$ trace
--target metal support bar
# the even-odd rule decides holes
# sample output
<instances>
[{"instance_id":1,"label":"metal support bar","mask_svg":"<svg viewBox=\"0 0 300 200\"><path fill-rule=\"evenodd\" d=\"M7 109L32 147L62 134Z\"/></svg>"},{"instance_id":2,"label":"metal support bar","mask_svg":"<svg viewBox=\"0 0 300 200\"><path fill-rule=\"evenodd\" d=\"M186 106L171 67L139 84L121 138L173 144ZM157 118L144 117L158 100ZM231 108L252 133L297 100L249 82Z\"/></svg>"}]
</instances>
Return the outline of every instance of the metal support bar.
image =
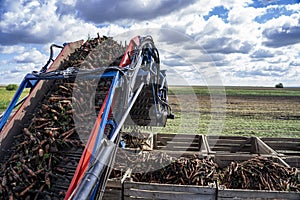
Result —
<instances>
[{"instance_id":1,"label":"metal support bar","mask_svg":"<svg viewBox=\"0 0 300 200\"><path fill-rule=\"evenodd\" d=\"M26 95L26 96L16 103L14 107L13 108L13 109L20 105L21 104L27 99L28 95ZM3 112L0 116L0 120L1 120L4 114ZM1 132L1 128L0 130Z\"/></svg>"},{"instance_id":2,"label":"metal support bar","mask_svg":"<svg viewBox=\"0 0 300 200\"><path fill-rule=\"evenodd\" d=\"M99 142L102 140L105 128L108 121L108 115L109 115L115 92L116 87L120 78L119 72L117 72L112 82L111 86L109 90L107 104L106 102L105 108L102 115L102 119L100 123L100 127L98 131L97 137L95 143L92 154L91 161L92 162L95 156L95 155L99 148Z\"/></svg>"},{"instance_id":3,"label":"metal support bar","mask_svg":"<svg viewBox=\"0 0 300 200\"><path fill-rule=\"evenodd\" d=\"M112 138L111 136L110 141L114 142L125 121L130 111L134 104L142 89L144 85L144 83L141 83L140 87L138 89L132 99L128 107L120 121L117 128L116 129L112 135Z\"/></svg>"},{"instance_id":4,"label":"metal support bar","mask_svg":"<svg viewBox=\"0 0 300 200\"><path fill-rule=\"evenodd\" d=\"M90 72L92 74L85 73L80 73L80 72L72 74L63 74L63 70L62 73L58 72L53 72L53 74L50 73L46 74L27 74L26 77L29 80L43 80L62 79L74 78L87 79L92 79L101 77L102 78L113 77L116 75L116 71L113 71L105 72L101 74L93 74Z\"/></svg>"},{"instance_id":5,"label":"metal support bar","mask_svg":"<svg viewBox=\"0 0 300 200\"><path fill-rule=\"evenodd\" d=\"M22 93L26 87L34 88L38 81L43 80L64 79L70 78L70 76L69 75L59 74L38 74L36 75L29 73L24 78L14 96L12 100L6 110L0 117L0 131L2 130L12 112L12 110L16 107L26 99L26 97L19 102L18 101L19 98ZM110 71L102 74L82 74L78 73L79 77L82 79L87 79L100 78L98 77L105 78L112 77L117 76L115 75L120 73L117 71ZM77 74L72 74L71 76L75 78Z\"/></svg>"},{"instance_id":6,"label":"metal support bar","mask_svg":"<svg viewBox=\"0 0 300 200\"><path fill-rule=\"evenodd\" d=\"M12 111L15 107L15 106L18 101L18 100L24 89L27 85L28 81L25 76L25 78L21 83L13 98L8 107L2 116L2 118L0 122L0 132L6 123Z\"/></svg>"}]
</instances>

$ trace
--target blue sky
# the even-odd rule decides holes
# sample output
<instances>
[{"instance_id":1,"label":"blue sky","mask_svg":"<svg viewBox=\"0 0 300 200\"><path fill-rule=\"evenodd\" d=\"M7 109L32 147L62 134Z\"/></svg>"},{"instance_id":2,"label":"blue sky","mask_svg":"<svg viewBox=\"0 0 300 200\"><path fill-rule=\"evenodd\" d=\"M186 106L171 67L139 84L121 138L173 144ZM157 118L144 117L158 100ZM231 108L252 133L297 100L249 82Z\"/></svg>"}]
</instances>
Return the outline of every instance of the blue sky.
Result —
<instances>
[{"instance_id":1,"label":"blue sky","mask_svg":"<svg viewBox=\"0 0 300 200\"><path fill-rule=\"evenodd\" d=\"M49 46L53 43L61 45L65 42L75 41L88 38L88 36L94 37L98 34L116 37L129 31L139 33L139 30L162 29L167 29L166 35L157 34L155 39L161 46L162 67L168 70L169 84L179 84L183 83L204 85L210 83L207 77L214 77L209 72L217 73L220 80L216 84L230 85L273 86L281 81L286 86L299 86L300 62L300 5L299 0L182 0L175 1L171 0L152 1L148 0L141 1L137 0L68 0L64 1L54 0L39 0L35 1L25 0L0 0L0 84L15 83L20 83L25 74L39 69L47 62L49 53Z\"/></svg>"}]
</instances>

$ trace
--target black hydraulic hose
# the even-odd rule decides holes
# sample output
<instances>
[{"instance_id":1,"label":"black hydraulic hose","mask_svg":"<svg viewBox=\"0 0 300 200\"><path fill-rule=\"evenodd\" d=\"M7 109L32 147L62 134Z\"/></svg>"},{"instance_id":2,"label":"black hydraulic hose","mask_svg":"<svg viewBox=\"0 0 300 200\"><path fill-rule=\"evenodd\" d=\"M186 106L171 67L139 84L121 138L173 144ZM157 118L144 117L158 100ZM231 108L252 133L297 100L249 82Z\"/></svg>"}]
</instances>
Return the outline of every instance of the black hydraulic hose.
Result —
<instances>
[{"instance_id":1,"label":"black hydraulic hose","mask_svg":"<svg viewBox=\"0 0 300 200\"><path fill-rule=\"evenodd\" d=\"M48 60L46 64L44 65L40 71L41 72L46 72L47 68L51 61L53 61L53 47L60 48L64 49L63 48L65 47L59 45L53 44L50 46L50 55Z\"/></svg>"},{"instance_id":2,"label":"black hydraulic hose","mask_svg":"<svg viewBox=\"0 0 300 200\"><path fill-rule=\"evenodd\" d=\"M102 199L105 191L105 186L106 188L107 181L110 175L112 170L113 170L113 167L112 167L115 161L116 154L118 149L118 145L117 144L113 151L109 161L109 164L110 165L106 166L106 170L102 176L103 178L103 182L98 183L99 185L97 191L96 199ZM118 134L118 135L115 142L113 143L118 144L119 144L120 140L120 134Z\"/></svg>"},{"instance_id":3,"label":"black hydraulic hose","mask_svg":"<svg viewBox=\"0 0 300 200\"><path fill-rule=\"evenodd\" d=\"M164 105L166 106L169 112L170 115L172 112L170 105L166 102L161 99L158 95L159 88L160 74L160 60L159 53L157 49L154 44L152 37L146 37L143 41L140 48L141 49L147 44L151 44L153 50L152 57L154 58L156 65L157 71L156 78L156 82L155 95L158 100Z\"/></svg>"},{"instance_id":4,"label":"black hydraulic hose","mask_svg":"<svg viewBox=\"0 0 300 200\"><path fill-rule=\"evenodd\" d=\"M128 80L127 76L122 68L116 67L112 66L114 67L102 68L98 68L96 69L83 71L79 71L79 69L78 68L70 67L65 70L56 70L48 72L41 72L33 71L32 73L34 76L46 78L47 77L51 77L59 75L65 75L67 79L68 78L73 78L78 77L78 78L87 76L88 75L97 75L98 73L102 73L105 71L114 70L118 71L125 77L125 81L128 82Z\"/></svg>"},{"instance_id":5,"label":"black hydraulic hose","mask_svg":"<svg viewBox=\"0 0 300 200\"><path fill-rule=\"evenodd\" d=\"M107 169L111 163L110 160L115 148L116 148L116 145L110 141L103 139L100 144L99 150L97 154L97 156L94 162L89 171L84 176L80 182L78 187L73 197L70 197L70 199L77 200L86 199L90 199L93 193L94 189L96 189L97 183L106 181L104 176Z\"/></svg>"},{"instance_id":6,"label":"black hydraulic hose","mask_svg":"<svg viewBox=\"0 0 300 200\"><path fill-rule=\"evenodd\" d=\"M160 60L159 53L156 47L154 47L154 51L156 55L156 57L155 55L156 59L154 58L156 63L157 69L157 81L156 88L156 92L158 95L159 87L158 85L160 81Z\"/></svg>"},{"instance_id":7,"label":"black hydraulic hose","mask_svg":"<svg viewBox=\"0 0 300 200\"><path fill-rule=\"evenodd\" d=\"M160 78L160 60L159 53L155 45L151 36L146 36L143 40L140 46L140 50L142 51L145 45L149 44L151 45L151 49L153 49L152 55L151 56L153 57L156 64L156 69L157 67L156 74L156 86L155 90L157 91L155 91L158 95L158 86Z\"/></svg>"}]
</instances>

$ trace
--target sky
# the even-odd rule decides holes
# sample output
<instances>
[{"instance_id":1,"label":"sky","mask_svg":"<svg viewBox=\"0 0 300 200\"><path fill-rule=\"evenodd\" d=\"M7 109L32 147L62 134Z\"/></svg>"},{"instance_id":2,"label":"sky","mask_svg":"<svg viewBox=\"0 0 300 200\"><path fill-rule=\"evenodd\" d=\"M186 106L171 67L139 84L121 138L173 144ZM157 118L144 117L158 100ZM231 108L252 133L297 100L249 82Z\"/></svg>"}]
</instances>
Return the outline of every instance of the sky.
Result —
<instances>
[{"instance_id":1,"label":"sky","mask_svg":"<svg viewBox=\"0 0 300 200\"><path fill-rule=\"evenodd\" d=\"M71 42L97 36L97 34L111 36L117 39L122 38L129 40L133 34L151 34L161 55L161 67L167 70L168 81L170 85L186 84L195 85L223 85L246 86L274 86L279 82L288 87L300 87L300 5L299 0L170 0L121 0L67 0L63 1L55 0L0 0L0 84L20 83L25 75L32 71L41 69L47 61L49 56L49 48L51 44L61 45L66 42Z\"/></svg>"}]
</instances>

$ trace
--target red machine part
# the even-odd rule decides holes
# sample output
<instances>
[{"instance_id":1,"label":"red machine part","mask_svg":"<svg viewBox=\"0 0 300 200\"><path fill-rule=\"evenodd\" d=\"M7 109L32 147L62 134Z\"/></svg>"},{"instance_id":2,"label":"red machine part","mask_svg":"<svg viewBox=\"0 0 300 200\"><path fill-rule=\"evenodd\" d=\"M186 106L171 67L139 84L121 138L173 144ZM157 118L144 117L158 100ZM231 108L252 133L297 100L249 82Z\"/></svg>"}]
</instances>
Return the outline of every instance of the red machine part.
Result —
<instances>
[{"instance_id":1,"label":"red machine part","mask_svg":"<svg viewBox=\"0 0 300 200\"><path fill-rule=\"evenodd\" d=\"M95 144L100 125L102 118L102 113L103 113L107 103L108 95L107 95L100 110L92 131L83 153L79 162L75 173L72 180L65 197L65 200L69 199L79 183L88 169ZM130 57L133 56L133 51L136 46L140 45L140 36L134 36L136 37L132 38L119 65L120 67L124 67L130 64L132 62L131 61Z\"/></svg>"},{"instance_id":2,"label":"red machine part","mask_svg":"<svg viewBox=\"0 0 300 200\"><path fill-rule=\"evenodd\" d=\"M120 63L119 67L124 67L130 64L131 62L130 58L133 54L133 51L135 47L140 45L140 36L134 36L136 37L132 38L126 50L121 62Z\"/></svg>"},{"instance_id":3,"label":"red machine part","mask_svg":"<svg viewBox=\"0 0 300 200\"><path fill-rule=\"evenodd\" d=\"M99 113L88 141L86 145L83 153L79 162L76 170L72 180L65 197L65 200L69 199L76 187L84 175L88 168L91 158L93 150L96 140L98 131L100 127L100 123L102 119L102 114L103 112L107 101L108 95L107 95Z\"/></svg>"}]
</instances>

